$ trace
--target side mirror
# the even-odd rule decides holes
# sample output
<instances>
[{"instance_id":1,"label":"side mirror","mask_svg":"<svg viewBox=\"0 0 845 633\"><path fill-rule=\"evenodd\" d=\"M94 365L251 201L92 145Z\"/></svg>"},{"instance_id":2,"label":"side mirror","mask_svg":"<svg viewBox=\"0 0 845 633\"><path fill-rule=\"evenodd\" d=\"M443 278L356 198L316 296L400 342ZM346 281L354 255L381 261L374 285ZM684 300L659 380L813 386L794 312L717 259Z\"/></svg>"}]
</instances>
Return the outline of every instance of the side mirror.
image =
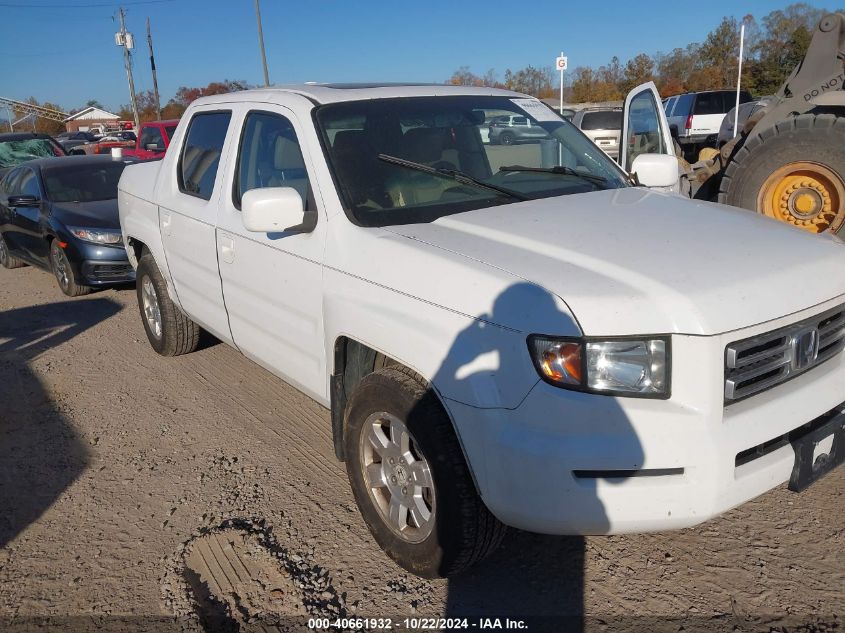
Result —
<instances>
[{"instance_id":1,"label":"side mirror","mask_svg":"<svg viewBox=\"0 0 845 633\"><path fill-rule=\"evenodd\" d=\"M300 195L295 189L289 187L271 187L248 190L242 197L242 219L245 228L251 232L264 233L277 233L292 230L301 230L305 220L304 204Z\"/></svg>"},{"instance_id":2,"label":"side mirror","mask_svg":"<svg viewBox=\"0 0 845 633\"><path fill-rule=\"evenodd\" d=\"M636 174L640 184L652 188L663 188L674 187L678 184L680 176L678 158L664 154L654 154L648 153L637 155L632 164L631 171Z\"/></svg>"},{"instance_id":3,"label":"side mirror","mask_svg":"<svg viewBox=\"0 0 845 633\"><path fill-rule=\"evenodd\" d=\"M11 195L8 199L8 205L14 207L36 207L40 205L40 199L32 195Z\"/></svg>"}]
</instances>

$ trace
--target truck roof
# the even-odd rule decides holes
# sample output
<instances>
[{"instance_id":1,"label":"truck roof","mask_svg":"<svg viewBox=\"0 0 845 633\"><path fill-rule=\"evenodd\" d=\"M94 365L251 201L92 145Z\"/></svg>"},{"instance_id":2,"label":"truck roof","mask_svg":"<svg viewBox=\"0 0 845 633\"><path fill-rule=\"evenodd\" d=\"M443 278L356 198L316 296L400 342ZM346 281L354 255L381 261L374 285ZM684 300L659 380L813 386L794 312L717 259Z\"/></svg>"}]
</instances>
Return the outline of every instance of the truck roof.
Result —
<instances>
[{"instance_id":1,"label":"truck roof","mask_svg":"<svg viewBox=\"0 0 845 633\"><path fill-rule=\"evenodd\" d=\"M286 94L298 94L317 104L324 104L338 102L403 97L479 95L516 97L530 97L510 90L485 87L472 87L443 84L397 83L329 83L323 84L307 83L260 88L199 98L195 103L202 104L249 101L263 101Z\"/></svg>"}]
</instances>

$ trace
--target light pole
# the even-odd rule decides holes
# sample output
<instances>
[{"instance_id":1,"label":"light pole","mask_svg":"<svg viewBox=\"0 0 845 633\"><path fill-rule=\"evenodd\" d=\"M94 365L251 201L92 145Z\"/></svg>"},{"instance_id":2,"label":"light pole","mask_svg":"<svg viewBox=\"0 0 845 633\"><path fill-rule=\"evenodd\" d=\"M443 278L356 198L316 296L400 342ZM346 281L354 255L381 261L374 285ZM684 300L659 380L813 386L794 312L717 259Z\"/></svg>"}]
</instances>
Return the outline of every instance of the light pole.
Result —
<instances>
[{"instance_id":1,"label":"light pole","mask_svg":"<svg viewBox=\"0 0 845 633\"><path fill-rule=\"evenodd\" d=\"M738 75L737 80L736 103L734 121L734 137L739 135L738 125L741 87L741 82L743 58L744 39L745 27L745 20L742 21L740 32L740 44L738 62Z\"/></svg>"}]
</instances>

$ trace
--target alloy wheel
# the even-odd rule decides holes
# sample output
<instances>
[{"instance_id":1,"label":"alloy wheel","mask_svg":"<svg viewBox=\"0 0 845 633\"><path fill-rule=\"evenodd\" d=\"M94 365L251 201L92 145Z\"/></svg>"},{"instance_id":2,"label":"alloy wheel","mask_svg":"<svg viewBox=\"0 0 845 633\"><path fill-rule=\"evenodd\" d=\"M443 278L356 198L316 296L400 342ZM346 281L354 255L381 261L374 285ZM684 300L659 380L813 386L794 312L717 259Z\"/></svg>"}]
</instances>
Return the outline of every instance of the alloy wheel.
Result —
<instances>
[{"instance_id":1,"label":"alloy wheel","mask_svg":"<svg viewBox=\"0 0 845 633\"><path fill-rule=\"evenodd\" d=\"M160 307L156 291L151 279L146 275L142 282L142 310L149 330L156 339L160 339L162 335L162 320Z\"/></svg>"},{"instance_id":2,"label":"alloy wheel","mask_svg":"<svg viewBox=\"0 0 845 633\"><path fill-rule=\"evenodd\" d=\"M394 415L383 411L371 414L365 421L360 443L362 475L371 498L391 531L405 541L415 543L425 540L433 531L436 510L434 485L430 467L404 422Z\"/></svg>"},{"instance_id":3,"label":"alloy wheel","mask_svg":"<svg viewBox=\"0 0 845 633\"><path fill-rule=\"evenodd\" d=\"M54 242L51 248L53 270L59 284L63 290L68 290L70 279L68 269L68 263L61 248Z\"/></svg>"}]
</instances>

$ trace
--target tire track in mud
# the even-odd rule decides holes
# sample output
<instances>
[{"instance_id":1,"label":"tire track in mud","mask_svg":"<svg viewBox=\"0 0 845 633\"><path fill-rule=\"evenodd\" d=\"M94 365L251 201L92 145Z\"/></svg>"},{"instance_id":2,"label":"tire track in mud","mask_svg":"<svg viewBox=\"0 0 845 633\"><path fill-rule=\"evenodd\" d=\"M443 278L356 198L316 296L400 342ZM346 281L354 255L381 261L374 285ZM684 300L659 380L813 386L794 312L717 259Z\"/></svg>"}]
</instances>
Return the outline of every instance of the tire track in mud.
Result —
<instances>
[{"instance_id":1,"label":"tire track in mud","mask_svg":"<svg viewBox=\"0 0 845 633\"><path fill-rule=\"evenodd\" d=\"M263 627L270 631L300 631L306 616L329 618L345 617L347 613L345 598L335 587L330 573L316 561L315 556L279 539L275 531L263 519L235 518L216 526L197 530L166 563L166 570L162 580L163 599L178 618L194 617L195 630L237 630L245 625Z\"/></svg>"}]
</instances>

